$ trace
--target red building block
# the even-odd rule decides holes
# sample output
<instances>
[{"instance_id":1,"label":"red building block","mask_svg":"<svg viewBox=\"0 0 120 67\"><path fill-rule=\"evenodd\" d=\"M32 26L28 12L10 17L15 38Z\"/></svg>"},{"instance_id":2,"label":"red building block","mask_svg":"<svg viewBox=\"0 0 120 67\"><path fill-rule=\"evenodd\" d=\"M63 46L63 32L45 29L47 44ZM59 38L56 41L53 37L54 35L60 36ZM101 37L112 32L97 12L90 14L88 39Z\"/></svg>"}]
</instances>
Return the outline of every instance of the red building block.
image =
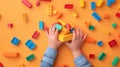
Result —
<instances>
[{"instance_id":1,"label":"red building block","mask_svg":"<svg viewBox=\"0 0 120 67\"><path fill-rule=\"evenodd\" d=\"M33 39L37 39L40 33L37 31L36 30L32 36Z\"/></svg>"},{"instance_id":2,"label":"red building block","mask_svg":"<svg viewBox=\"0 0 120 67\"><path fill-rule=\"evenodd\" d=\"M112 47L116 45L117 43L115 39L112 40L108 43L110 47Z\"/></svg>"},{"instance_id":3,"label":"red building block","mask_svg":"<svg viewBox=\"0 0 120 67\"><path fill-rule=\"evenodd\" d=\"M73 4L65 4L64 8L67 9L72 9L73 8Z\"/></svg>"},{"instance_id":4,"label":"red building block","mask_svg":"<svg viewBox=\"0 0 120 67\"><path fill-rule=\"evenodd\" d=\"M38 0L36 2L36 6L39 6L40 5L40 1Z\"/></svg>"},{"instance_id":5,"label":"red building block","mask_svg":"<svg viewBox=\"0 0 120 67\"><path fill-rule=\"evenodd\" d=\"M93 54L89 54L89 58L95 58L95 55Z\"/></svg>"},{"instance_id":6,"label":"red building block","mask_svg":"<svg viewBox=\"0 0 120 67\"><path fill-rule=\"evenodd\" d=\"M65 27L69 30L71 29L71 26L68 22Z\"/></svg>"},{"instance_id":7,"label":"red building block","mask_svg":"<svg viewBox=\"0 0 120 67\"><path fill-rule=\"evenodd\" d=\"M117 12L116 15L116 17L120 18L120 13Z\"/></svg>"},{"instance_id":8,"label":"red building block","mask_svg":"<svg viewBox=\"0 0 120 67\"><path fill-rule=\"evenodd\" d=\"M0 61L0 67L3 67L3 65Z\"/></svg>"},{"instance_id":9,"label":"red building block","mask_svg":"<svg viewBox=\"0 0 120 67\"><path fill-rule=\"evenodd\" d=\"M13 26L12 22L11 24L10 22L7 26L10 28L14 27Z\"/></svg>"}]
</instances>

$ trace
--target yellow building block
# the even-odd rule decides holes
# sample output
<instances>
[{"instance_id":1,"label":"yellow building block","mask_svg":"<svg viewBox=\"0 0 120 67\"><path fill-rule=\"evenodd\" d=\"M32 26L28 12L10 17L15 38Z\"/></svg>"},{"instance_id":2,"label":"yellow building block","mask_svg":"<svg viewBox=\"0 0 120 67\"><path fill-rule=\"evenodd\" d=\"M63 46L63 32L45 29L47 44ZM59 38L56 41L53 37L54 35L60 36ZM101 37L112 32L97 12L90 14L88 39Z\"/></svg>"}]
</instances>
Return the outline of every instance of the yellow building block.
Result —
<instances>
[{"instance_id":1,"label":"yellow building block","mask_svg":"<svg viewBox=\"0 0 120 67\"><path fill-rule=\"evenodd\" d=\"M96 5L98 6L96 7L101 7L103 3L103 0L98 0Z\"/></svg>"},{"instance_id":2,"label":"yellow building block","mask_svg":"<svg viewBox=\"0 0 120 67\"><path fill-rule=\"evenodd\" d=\"M59 33L62 34L69 34L71 32L69 30L64 27L63 27L61 32Z\"/></svg>"},{"instance_id":3,"label":"yellow building block","mask_svg":"<svg viewBox=\"0 0 120 67\"><path fill-rule=\"evenodd\" d=\"M66 21L65 23L62 19L57 20L64 26L66 25Z\"/></svg>"},{"instance_id":4,"label":"yellow building block","mask_svg":"<svg viewBox=\"0 0 120 67\"><path fill-rule=\"evenodd\" d=\"M73 17L77 18L78 16L79 15L75 12L72 13Z\"/></svg>"},{"instance_id":5,"label":"yellow building block","mask_svg":"<svg viewBox=\"0 0 120 67\"><path fill-rule=\"evenodd\" d=\"M59 41L64 42L72 40L73 34L72 33L70 34L65 34L67 35L61 34L59 34Z\"/></svg>"},{"instance_id":6,"label":"yellow building block","mask_svg":"<svg viewBox=\"0 0 120 67\"><path fill-rule=\"evenodd\" d=\"M28 17L26 13L23 13L22 16L23 16L23 20L24 22L28 22Z\"/></svg>"},{"instance_id":7,"label":"yellow building block","mask_svg":"<svg viewBox=\"0 0 120 67\"><path fill-rule=\"evenodd\" d=\"M48 16L52 16L53 12L53 8L52 4L50 4L47 6L47 10Z\"/></svg>"},{"instance_id":8,"label":"yellow building block","mask_svg":"<svg viewBox=\"0 0 120 67\"><path fill-rule=\"evenodd\" d=\"M80 7L82 7L82 9L85 5L85 4L84 0L80 0Z\"/></svg>"},{"instance_id":9,"label":"yellow building block","mask_svg":"<svg viewBox=\"0 0 120 67\"><path fill-rule=\"evenodd\" d=\"M120 11L120 5L119 3L118 8Z\"/></svg>"}]
</instances>

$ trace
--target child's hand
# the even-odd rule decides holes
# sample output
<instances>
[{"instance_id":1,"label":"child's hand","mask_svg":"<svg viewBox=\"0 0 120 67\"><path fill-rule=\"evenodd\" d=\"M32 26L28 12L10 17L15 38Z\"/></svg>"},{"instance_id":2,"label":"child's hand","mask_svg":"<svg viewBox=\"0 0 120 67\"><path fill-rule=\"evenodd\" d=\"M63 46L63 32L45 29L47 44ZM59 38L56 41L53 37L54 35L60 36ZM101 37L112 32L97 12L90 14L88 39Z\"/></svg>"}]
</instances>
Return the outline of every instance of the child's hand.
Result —
<instances>
[{"instance_id":1,"label":"child's hand","mask_svg":"<svg viewBox=\"0 0 120 67\"><path fill-rule=\"evenodd\" d=\"M49 31L50 32L46 31L46 34L48 38L48 46L56 50L57 50L57 49L61 44L61 43L58 39L58 31L59 30L55 29L55 25L52 25L49 30Z\"/></svg>"},{"instance_id":2,"label":"child's hand","mask_svg":"<svg viewBox=\"0 0 120 67\"><path fill-rule=\"evenodd\" d=\"M82 31L78 29L75 31L73 31L73 37L71 42L66 42L65 44L71 49L75 59L76 57L80 56L81 52L80 49L82 45L82 44L86 38L86 35L83 36Z\"/></svg>"}]
</instances>

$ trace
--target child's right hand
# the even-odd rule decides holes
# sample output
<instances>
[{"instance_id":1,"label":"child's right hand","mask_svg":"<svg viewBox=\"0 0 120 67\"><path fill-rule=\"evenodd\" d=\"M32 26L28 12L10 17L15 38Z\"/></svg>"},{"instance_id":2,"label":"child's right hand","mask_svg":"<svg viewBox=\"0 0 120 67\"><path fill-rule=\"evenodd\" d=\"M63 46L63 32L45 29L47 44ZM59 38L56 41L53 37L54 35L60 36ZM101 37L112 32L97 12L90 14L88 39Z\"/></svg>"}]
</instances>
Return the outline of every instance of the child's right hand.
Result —
<instances>
[{"instance_id":1,"label":"child's right hand","mask_svg":"<svg viewBox=\"0 0 120 67\"><path fill-rule=\"evenodd\" d=\"M75 31L74 29L73 33L73 37L71 42L67 42L65 43L71 50L74 56L74 58L78 58L76 57L80 56L81 52L80 47L81 49L82 44L86 38L86 35L83 36L82 31L78 29Z\"/></svg>"}]
</instances>

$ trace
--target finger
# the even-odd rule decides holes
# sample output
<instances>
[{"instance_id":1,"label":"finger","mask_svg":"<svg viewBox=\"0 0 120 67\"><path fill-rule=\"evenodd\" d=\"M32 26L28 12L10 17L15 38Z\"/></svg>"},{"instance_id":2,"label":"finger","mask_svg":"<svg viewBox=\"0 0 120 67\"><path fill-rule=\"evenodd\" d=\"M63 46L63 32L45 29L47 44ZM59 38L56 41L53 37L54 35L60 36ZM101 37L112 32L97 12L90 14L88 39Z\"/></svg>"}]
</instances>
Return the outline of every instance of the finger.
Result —
<instances>
[{"instance_id":1,"label":"finger","mask_svg":"<svg viewBox=\"0 0 120 67\"><path fill-rule=\"evenodd\" d=\"M58 30L56 28L55 32L55 36L59 35L58 34Z\"/></svg>"},{"instance_id":2,"label":"finger","mask_svg":"<svg viewBox=\"0 0 120 67\"><path fill-rule=\"evenodd\" d=\"M77 40L76 39L76 33L74 29L73 34L72 42L73 41Z\"/></svg>"},{"instance_id":3,"label":"finger","mask_svg":"<svg viewBox=\"0 0 120 67\"><path fill-rule=\"evenodd\" d=\"M87 37L87 34L85 34L82 39L82 42L84 42Z\"/></svg>"},{"instance_id":4,"label":"finger","mask_svg":"<svg viewBox=\"0 0 120 67\"><path fill-rule=\"evenodd\" d=\"M79 41L80 37L80 31L77 27L77 38Z\"/></svg>"},{"instance_id":5,"label":"finger","mask_svg":"<svg viewBox=\"0 0 120 67\"><path fill-rule=\"evenodd\" d=\"M52 28L52 34L55 34L55 23Z\"/></svg>"},{"instance_id":6,"label":"finger","mask_svg":"<svg viewBox=\"0 0 120 67\"><path fill-rule=\"evenodd\" d=\"M69 46L71 44L69 42L65 42L65 45Z\"/></svg>"},{"instance_id":7,"label":"finger","mask_svg":"<svg viewBox=\"0 0 120 67\"><path fill-rule=\"evenodd\" d=\"M50 35L52 31L52 26L51 24L49 31Z\"/></svg>"},{"instance_id":8,"label":"finger","mask_svg":"<svg viewBox=\"0 0 120 67\"><path fill-rule=\"evenodd\" d=\"M79 37L81 41L82 39L82 37L83 35L81 30L79 30L80 36Z\"/></svg>"}]
</instances>

